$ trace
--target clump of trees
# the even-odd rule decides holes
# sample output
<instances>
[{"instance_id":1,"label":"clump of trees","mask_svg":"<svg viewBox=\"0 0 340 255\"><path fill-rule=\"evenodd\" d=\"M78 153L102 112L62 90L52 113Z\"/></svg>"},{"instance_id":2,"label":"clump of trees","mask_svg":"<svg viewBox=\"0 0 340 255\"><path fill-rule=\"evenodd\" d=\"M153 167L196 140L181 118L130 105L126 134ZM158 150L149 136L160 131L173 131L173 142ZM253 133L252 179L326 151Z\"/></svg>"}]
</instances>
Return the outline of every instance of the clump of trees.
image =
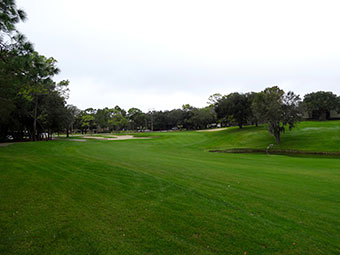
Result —
<instances>
[{"instance_id":1,"label":"clump of trees","mask_svg":"<svg viewBox=\"0 0 340 255\"><path fill-rule=\"evenodd\" d=\"M250 94L244 94L236 92L225 96L221 96L220 98L216 99L215 105L215 109L217 116L224 124L228 125L234 122L241 128L248 123L249 119L253 116L251 105L253 100L250 96Z\"/></svg>"},{"instance_id":2,"label":"clump of trees","mask_svg":"<svg viewBox=\"0 0 340 255\"><path fill-rule=\"evenodd\" d=\"M318 92L314 92L312 93L306 94L304 98L303 103L305 109L313 119L324 120L328 119L330 118L330 114L331 110L340 112L340 97L339 97L331 92L319 91Z\"/></svg>"},{"instance_id":3,"label":"clump of trees","mask_svg":"<svg viewBox=\"0 0 340 255\"><path fill-rule=\"evenodd\" d=\"M72 126L68 128L72 130L76 129L83 133L122 131L123 130L139 130L143 131L148 130L152 131L156 130L185 129L189 130L196 129L202 129L206 128L212 123L216 122L216 115L213 106L198 108L186 104L180 109L174 109L170 111L150 111L146 113L137 108L131 108L127 111L119 107L98 109L89 108L82 111L73 111Z\"/></svg>"},{"instance_id":4,"label":"clump of trees","mask_svg":"<svg viewBox=\"0 0 340 255\"><path fill-rule=\"evenodd\" d=\"M319 91L305 95L303 102L299 96L290 91L286 93L276 85L257 93L253 92L241 94L236 92L227 95L215 94L209 97L209 103L214 106L218 121L223 125L237 125L241 128L245 125L258 125L258 123L268 124L268 131L275 137L277 143L280 143L280 138L282 133L295 127L297 121L301 119L304 114L308 113L308 119L324 120L330 118L330 111L340 112L340 97L330 92Z\"/></svg>"},{"instance_id":5,"label":"clump of trees","mask_svg":"<svg viewBox=\"0 0 340 255\"><path fill-rule=\"evenodd\" d=\"M35 51L32 45L16 28L17 23L26 19L26 13L22 10L17 8L15 1L11 0L1 1L0 8L0 140L4 140L6 137L10 136L16 140L30 139L34 141L46 137L54 131L67 126L67 120L66 115L69 114L66 105L68 81L54 82L53 77L60 72L56 65L57 61L53 58L48 58Z\"/></svg>"},{"instance_id":6,"label":"clump of trees","mask_svg":"<svg viewBox=\"0 0 340 255\"><path fill-rule=\"evenodd\" d=\"M213 103L218 118L223 124L228 125L237 124L241 128L245 125L252 124L257 126L259 122L267 124L269 132L275 137L277 143L280 143L280 136L282 132L285 132L287 125L290 131L294 127L296 122L300 119L301 115L299 108L300 98L292 92L285 93L283 90L276 86L275 86L258 93L252 92L243 94L235 92L225 96L222 96L218 94L213 95L210 99Z\"/></svg>"}]
</instances>

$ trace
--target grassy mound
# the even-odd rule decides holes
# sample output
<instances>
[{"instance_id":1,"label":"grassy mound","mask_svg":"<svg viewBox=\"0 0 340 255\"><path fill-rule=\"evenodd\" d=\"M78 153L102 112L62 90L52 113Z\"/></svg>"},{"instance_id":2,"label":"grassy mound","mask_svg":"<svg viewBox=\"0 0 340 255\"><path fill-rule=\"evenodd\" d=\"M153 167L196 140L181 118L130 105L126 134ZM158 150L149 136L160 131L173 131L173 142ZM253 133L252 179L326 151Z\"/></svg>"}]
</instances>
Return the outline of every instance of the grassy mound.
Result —
<instances>
[{"instance_id":1,"label":"grassy mound","mask_svg":"<svg viewBox=\"0 0 340 255\"><path fill-rule=\"evenodd\" d=\"M340 152L340 121L333 121L315 122L309 121L311 122L301 122L291 131L286 131L286 133L282 134L281 143L277 145L265 126L255 127L252 126L241 129L234 127L220 132L208 134L212 140L205 146L210 149L228 149L241 148L264 149L270 144L274 144L273 149L310 151L321 152Z\"/></svg>"}]
</instances>

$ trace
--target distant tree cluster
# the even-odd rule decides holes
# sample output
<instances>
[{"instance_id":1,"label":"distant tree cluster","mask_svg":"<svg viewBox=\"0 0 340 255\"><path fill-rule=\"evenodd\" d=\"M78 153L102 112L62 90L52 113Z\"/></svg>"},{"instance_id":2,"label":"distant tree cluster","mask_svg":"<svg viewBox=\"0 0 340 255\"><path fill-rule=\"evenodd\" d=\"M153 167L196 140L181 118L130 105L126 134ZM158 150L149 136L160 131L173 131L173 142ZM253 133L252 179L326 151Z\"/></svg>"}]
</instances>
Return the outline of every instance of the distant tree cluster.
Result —
<instances>
[{"instance_id":1,"label":"distant tree cluster","mask_svg":"<svg viewBox=\"0 0 340 255\"><path fill-rule=\"evenodd\" d=\"M40 139L47 134L67 126L70 114L66 105L68 80L57 83L53 80L53 76L58 74L59 70L56 65L56 60L52 58L47 58L41 55L33 49L32 45L16 28L17 23L26 19L26 15L24 11L17 8L14 0L5 0L0 2L0 140L4 140L10 136L12 139L19 140L27 139L36 140Z\"/></svg>"},{"instance_id":2,"label":"distant tree cluster","mask_svg":"<svg viewBox=\"0 0 340 255\"><path fill-rule=\"evenodd\" d=\"M286 93L278 87L274 86L257 93L256 92L242 93L235 92L227 95L215 94L209 97L208 107L198 108L188 105L190 104L183 105L181 109L175 109L168 111L150 111L145 113L137 108L132 108L126 111L118 106L114 108L95 109L91 108L81 111L75 112L74 119L72 128L79 130L83 133L91 132L108 132L126 130L153 131L166 130L177 130L181 129L190 130L205 129L211 127L222 126L230 126L237 125L241 129L245 125L251 125L266 124L270 133L275 137L277 143L279 143L281 135L287 130L291 130L302 117L303 113L309 113L317 119L320 119L332 110L336 111L340 111L340 98L330 92L317 92L306 95L303 102L299 96L290 91Z\"/></svg>"},{"instance_id":3,"label":"distant tree cluster","mask_svg":"<svg viewBox=\"0 0 340 255\"><path fill-rule=\"evenodd\" d=\"M222 96L218 94L213 95L210 99L213 103L218 118L222 125L230 125L237 124L241 128L245 125L251 124L256 126L260 123L267 123L269 131L275 138L277 143L279 143L281 133L285 132L287 126L292 129L301 116L300 109L299 111L300 98L292 92L286 93L278 87L275 86L258 93L253 92L241 94L236 92L228 95Z\"/></svg>"},{"instance_id":4,"label":"distant tree cluster","mask_svg":"<svg viewBox=\"0 0 340 255\"><path fill-rule=\"evenodd\" d=\"M321 120L330 119L330 111L340 112L340 97L330 92L319 91L305 95L303 102L299 96L290 91L286 93L278 87L274 86L257 93L253 92L241 94L236 92L228 95L214 94L208 99L212 103L216 112L218 121L224 126L231 125L237 125L241 128L245 125L258 125L258 123L267 124L269 132L275 137L277 143L280 142L281 133L285 132L287 128L290 130L295 126L296 122L300 120L304 114L308 113L307 119Z\"/></svg>"},{"instance_id":5,"label":"distant tree cluster","mask_svg":"<svg viewBox=\"0 0 340 255\"><path fill-rule=\"evenodd\" d=\"M216 122L216 115L213 107L211 106L203 108L196 108L186 104L180 109L176 109L169 111L150 111L146 113L137 108L132 108L126 111L118 106L111 108L95 109L91 108L81 111L79 110L74 112L75 114L73 118L72 127L69 128L78 130L82 133L105 132L119 131L126 130L152 131L181 129L185 129L189 130L194 129L203 129Z\"/></svg>"}]
</instances>

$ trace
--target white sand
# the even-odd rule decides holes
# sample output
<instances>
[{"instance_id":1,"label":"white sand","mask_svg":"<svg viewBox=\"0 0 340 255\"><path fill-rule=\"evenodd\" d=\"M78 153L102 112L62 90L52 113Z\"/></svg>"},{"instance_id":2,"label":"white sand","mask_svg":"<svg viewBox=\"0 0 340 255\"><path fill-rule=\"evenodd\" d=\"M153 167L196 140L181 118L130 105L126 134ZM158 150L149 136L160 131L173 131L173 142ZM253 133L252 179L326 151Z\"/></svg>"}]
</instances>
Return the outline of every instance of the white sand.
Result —
<instances>
[{"instance_id":1,"label":"white sand","mask_svg":"<svg viewBox=\"0 0 340 255\"><path fill-rule=\"evenodd\" d=\"M83 138L89 139L106 140L124 140L141 139L151 139L151 137L135 137L131 135L123 135L121 136L112 136L112 138L108 138L92 136L84 136Z\"/></svg>"},{"instance_id":2,"label":"white sand","mask_svg":"<svg viewBox=\"0 0 340 255\"><path fill-rule=\"evenodd\" d=\"M219 128L213 129L199 130L196 132L215 132L225 130L229 128L226 127L224 128Z\"/></svg>"},{"instance_id":3,"label":"white sand","mask_svg":"<svg viewBox=\"0 0 340 255\"><path fill-rule=\"evenodd\" d=\"M84 139L65 139L59 138L55 138L52 140L66 141L81 142L86 142L86 140Z\"/></svg>"}]
</instances>

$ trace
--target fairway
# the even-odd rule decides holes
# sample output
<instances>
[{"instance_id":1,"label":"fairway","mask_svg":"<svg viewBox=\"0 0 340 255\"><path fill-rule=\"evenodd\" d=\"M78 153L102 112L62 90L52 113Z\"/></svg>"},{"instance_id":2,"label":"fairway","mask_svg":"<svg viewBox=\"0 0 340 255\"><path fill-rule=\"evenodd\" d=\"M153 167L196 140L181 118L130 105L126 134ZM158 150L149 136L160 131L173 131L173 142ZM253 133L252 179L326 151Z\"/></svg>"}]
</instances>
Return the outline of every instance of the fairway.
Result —
<instances>
[{"instance_id":1,"label":"fairway","mask_svg":"<svg viewBox=\"0 0 340 255\"><path fill-rule=\"evenodd\" d=\"M18 143L0 149L0 254L249 254L340 254L340 158L333 158L252 154L211 153L210 149L249 148L264 148L275 141L263 126L257 127L231 128L217 132L198 132L194 131L149 133L152 139L106 141L87 138L84 142L55 141ZM312 151L340 151L340 121L299 123L296 129L283 135L279 148Z\"/></svg>"}]
</instances>

